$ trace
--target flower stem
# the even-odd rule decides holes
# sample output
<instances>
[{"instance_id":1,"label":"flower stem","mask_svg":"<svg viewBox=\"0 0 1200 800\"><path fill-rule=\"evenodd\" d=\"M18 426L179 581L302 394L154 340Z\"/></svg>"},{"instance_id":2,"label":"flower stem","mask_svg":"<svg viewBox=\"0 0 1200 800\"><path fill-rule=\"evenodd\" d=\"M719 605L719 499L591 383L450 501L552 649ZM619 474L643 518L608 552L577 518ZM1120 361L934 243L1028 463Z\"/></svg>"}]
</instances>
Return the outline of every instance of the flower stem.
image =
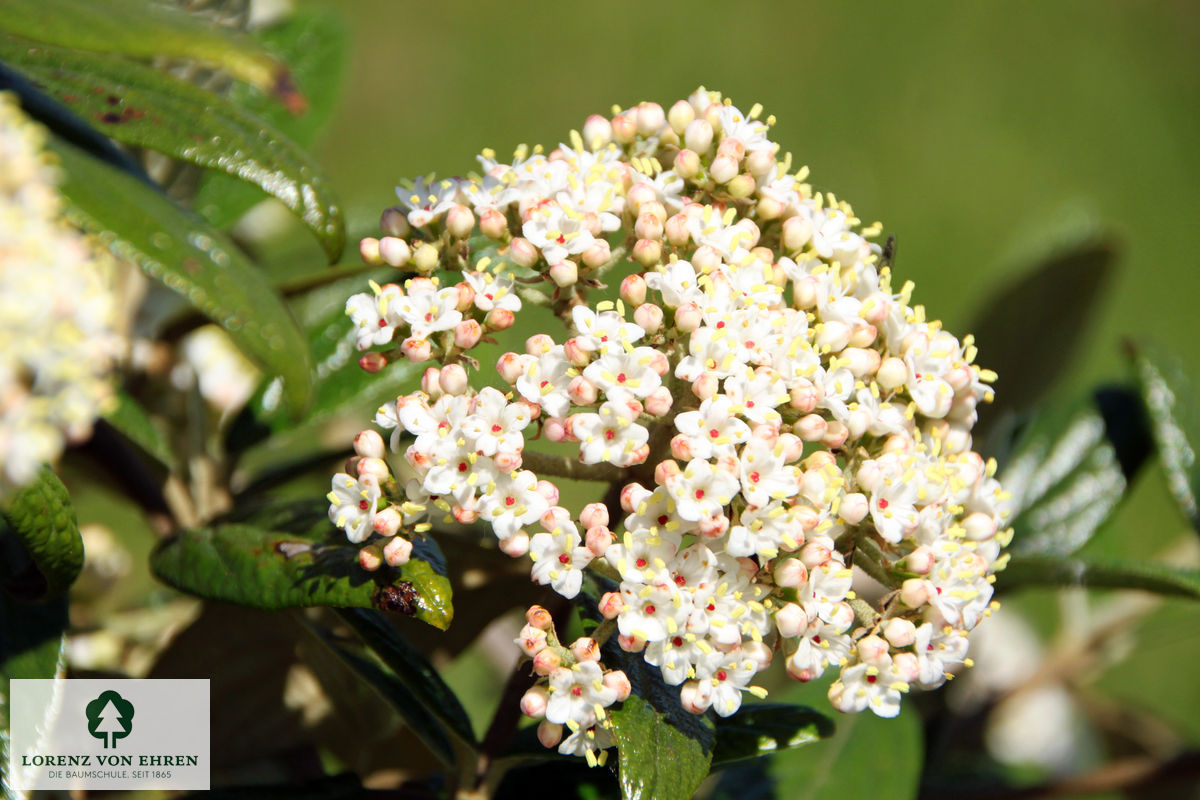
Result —
<instances>
[{"instance_id":1,"label":"flower stem","mask_svg":"<svg viewBox=\"0 0 1200 800\"><path fill-rule=\"evenodd\" d=\"M558 456L525 449L522 453L522 467L538 474L580 480L611 482L623 481L628 471L606 463L588 465L566 456Z\"/></svg>"}]
</instances>

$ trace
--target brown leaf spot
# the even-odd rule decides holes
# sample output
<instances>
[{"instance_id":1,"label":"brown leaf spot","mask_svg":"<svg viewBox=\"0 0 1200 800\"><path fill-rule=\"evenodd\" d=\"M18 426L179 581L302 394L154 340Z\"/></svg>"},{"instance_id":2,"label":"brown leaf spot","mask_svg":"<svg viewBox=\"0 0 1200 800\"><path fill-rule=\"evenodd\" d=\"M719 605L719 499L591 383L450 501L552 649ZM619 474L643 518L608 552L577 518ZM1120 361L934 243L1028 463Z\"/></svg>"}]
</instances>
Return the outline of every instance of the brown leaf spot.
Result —
<instances>
[{"instance_id":1,"label":"brown leaf spot","mask_svg":"<svg viewBox=\"0 0 1200 800\"><path fill-rule=\"evenodd\" d=\"M373 599L374 605L384 611L398 612L408 616L415 615L420 605L421 597L413 584L408 581L399 581L398 583L381 587L376 593Z\"/></svg>"}]
</instances>

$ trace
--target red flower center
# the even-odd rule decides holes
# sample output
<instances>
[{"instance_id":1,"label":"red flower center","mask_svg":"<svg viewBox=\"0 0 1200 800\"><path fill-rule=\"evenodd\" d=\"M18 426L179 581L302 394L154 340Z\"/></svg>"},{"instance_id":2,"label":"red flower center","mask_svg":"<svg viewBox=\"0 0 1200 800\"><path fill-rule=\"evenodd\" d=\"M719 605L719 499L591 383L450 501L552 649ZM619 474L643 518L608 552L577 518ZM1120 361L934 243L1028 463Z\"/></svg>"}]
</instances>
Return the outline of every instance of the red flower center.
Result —
<instances>
[{"instance_id":1,"label":"red flower center","mask_svg":"<svg viewBox=\"0 0 1200 800\"><path fill-rule=\"evenodd\" d=\"M566 564L571 562L570 556L564 553L564 554L560 555L558 559L562 564Z\"/></svg>"},{"instance_id":2,"label":"red flower center","mask_svg":"<svg viewBox=\"0 0 1200 800\"><path fill-rule=\"evenodd\" d=\"M656 612L656 608L653 604L649 604L645 606L645 612L648 614L653 614Z\"/></svg>"},{"instance_id":3,"label":"red flower center","mask_svg":"<svg viewBox=\"0 0 1200 800\"><path fill-rule=\"evenodd\" d=\"M868 683L873 684L877 682L877 676L873 675L867 675L866 680Z\"/></svg>"},{"instance_id":4,"label":"red flower center","mask_svg":"<svg viewBox=\"0 0 1200 800\"><path fill-rule=\"evenodd\" d=\"M359 504L360 509L364 511L369 508L369 504L367 500L362 500Z\"/></svg>"},{"instance_id":5,"label":"red flower center","mask_svg":"<svg viewBox=\"0 0 1200 800\"><path fill-rule=\"evenodd\" d=\"M889 505L888 501L885 499L880 499L878 504L880 509L883 510L887 509Z\"/></svg>"},{"instance_id":6,"label":"red flower center","mask_svg":"<svg viewBox=\"0 0 1200 800\"><path fill-rule=\"evenodd\" d=\"M516 503L515 498L511 496L507 496L505 499L505 504L511 507Z\"/></svg>"},{"instance_id":7,"label":"red flower center","mask_svg":"<svg viewBox=\"0 0 1200 800\"><path fill-rule=\"evenodd\" d=\"M719 681L724 681L728 678L726 671L722 670L717 670L716 676Z\"/></svg>"}]
</instances>

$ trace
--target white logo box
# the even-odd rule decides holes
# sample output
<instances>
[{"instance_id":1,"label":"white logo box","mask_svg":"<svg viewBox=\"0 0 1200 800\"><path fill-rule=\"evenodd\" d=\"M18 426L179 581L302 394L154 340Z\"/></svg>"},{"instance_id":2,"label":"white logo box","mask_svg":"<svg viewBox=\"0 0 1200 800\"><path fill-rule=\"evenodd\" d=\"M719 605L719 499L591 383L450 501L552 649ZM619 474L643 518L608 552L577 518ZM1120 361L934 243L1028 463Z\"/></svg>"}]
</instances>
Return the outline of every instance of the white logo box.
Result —
<instances>
[{"instance_id":1,"label":"white logo box","mask_svg":"<svg viewBox=\"0 0 1200 800\"><path fill-rule=\"evenodd\" d=\"M54 789L169 789L208 790L210 777L210 689L208 680L92 679L15 679L10 682L10 731L8 777L11 787L19 791Z\"/></svg>"}]
</instances>

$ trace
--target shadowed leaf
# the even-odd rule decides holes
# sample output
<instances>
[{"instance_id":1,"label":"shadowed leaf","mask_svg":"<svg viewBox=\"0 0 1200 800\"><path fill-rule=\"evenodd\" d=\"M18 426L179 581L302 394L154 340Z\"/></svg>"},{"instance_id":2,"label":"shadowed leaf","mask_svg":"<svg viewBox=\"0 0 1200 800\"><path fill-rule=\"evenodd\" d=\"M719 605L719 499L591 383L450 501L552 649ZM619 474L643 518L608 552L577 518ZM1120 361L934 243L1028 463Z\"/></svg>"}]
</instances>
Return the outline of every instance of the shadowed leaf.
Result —
<instances>
[{"instance_id":1,"label":"shadowed leaf","mask_svg":"<svg viewBox=\"0 0 1200 800\"><path fill-rule=\"evenodd\" d=\"M1197 462L1197 451L1200 446L1200 403L1197 399L1193 383L1185 373L1179 360L1160 345L1148 343L1136 346L1132 351L1132 358L1143 401L1149 415L1160 461L1166 474L1169 489L1186 517L1194 527L1200 530L1200 511L1197 506L1200 495L1200 466Z\"/></svg>"},{"instance_id":2,"label":"shadowed leaf","mask_svg":"<svg viewBox=\"0 0 1200 800\"><path fill-rule=\"evenodd\" d=\"M74 510L65 487L51 469L43 467L35 481L15 492L4 505L2 513L9 530L22 542L44 583L38 582L38 588L43 590L36 599L52 597L65 592L78 576L84 561L83 544Z\"/></svg>"},{"instance_id":3,"label":"shadowed leaf","mask_svg":"<svg viewBox=\"0 0 1200 800\"><path fill-rule=\"evenodd\" d=\"M1090 557L1075 557L1063 559L1039 555L1013 556L1004 572L998 574L998 587L1008 590L1029 586L1066 586L1117 589L1134 589L1200 601L1200 570L1175 567L1157 563Z\"/></svg>"},{"instance_id":4,"label":"shadowed leaf","mask_svg":"<svg viewBox=\"0 0 1200 800\"><path fill-rule=\"evenodd\" d=\"M743 706L739 712L728 718L718 718L716 722L716 745L713 757L713 766L802 747L834 734L834 720L808 707L776 703L762 703Z\"/></svg>"}]
</instances>

